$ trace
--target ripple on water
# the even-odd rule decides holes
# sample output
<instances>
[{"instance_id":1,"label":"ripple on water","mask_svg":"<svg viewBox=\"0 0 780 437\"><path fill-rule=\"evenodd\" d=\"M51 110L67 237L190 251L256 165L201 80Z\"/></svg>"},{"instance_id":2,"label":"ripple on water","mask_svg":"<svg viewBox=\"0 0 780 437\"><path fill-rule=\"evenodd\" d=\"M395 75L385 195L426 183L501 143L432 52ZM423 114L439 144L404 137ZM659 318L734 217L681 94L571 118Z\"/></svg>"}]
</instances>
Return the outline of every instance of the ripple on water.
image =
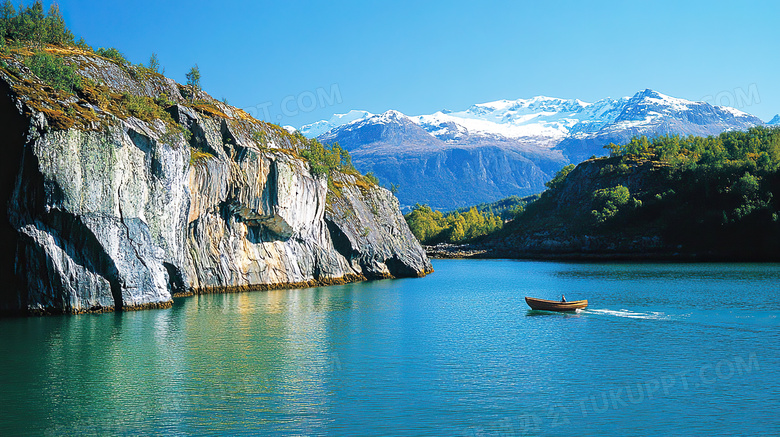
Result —
<instances>
[{"instance_id":1,"label":"ripple on water","mask_svg":"<svg viewBox=\"0 0 780 437\"><path fill-rule=\"evenodd\" d=\"M178 300L172 309L116 314L0 320L0 406L0 435L119 434L318 435L671 435L683 430L691 434L780 434L780 347L779 266L747 264L599 264L483 260L434 261L435 273L423 279L380 281L323 288L201 296ZM522 297L557 298L588 298L591 307L575 313L530 312Z\"/></svg>"}]
</instances>

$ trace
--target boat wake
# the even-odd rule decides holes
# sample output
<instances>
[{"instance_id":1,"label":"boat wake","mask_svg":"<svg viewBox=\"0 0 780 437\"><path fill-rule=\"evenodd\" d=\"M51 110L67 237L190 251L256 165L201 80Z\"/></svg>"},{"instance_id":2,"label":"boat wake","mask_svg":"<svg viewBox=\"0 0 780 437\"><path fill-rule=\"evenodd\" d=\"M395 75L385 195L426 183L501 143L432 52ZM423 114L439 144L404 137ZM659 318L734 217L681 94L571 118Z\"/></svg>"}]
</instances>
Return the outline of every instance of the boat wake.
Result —
<instances>
[{"instance_id":1,"label":"boat wake","mask_svg":"<svg viewBox=\"0 0 780 437\"><path fill-rule=\"evenodd\" d=\"M620 310L596 309L589 309L584 312L590 314L594 314L612 316L636 319L659 320L666 320L671 319L671 316L662 312L639 312L622 309Z\"/></svg>"}]
</instances>

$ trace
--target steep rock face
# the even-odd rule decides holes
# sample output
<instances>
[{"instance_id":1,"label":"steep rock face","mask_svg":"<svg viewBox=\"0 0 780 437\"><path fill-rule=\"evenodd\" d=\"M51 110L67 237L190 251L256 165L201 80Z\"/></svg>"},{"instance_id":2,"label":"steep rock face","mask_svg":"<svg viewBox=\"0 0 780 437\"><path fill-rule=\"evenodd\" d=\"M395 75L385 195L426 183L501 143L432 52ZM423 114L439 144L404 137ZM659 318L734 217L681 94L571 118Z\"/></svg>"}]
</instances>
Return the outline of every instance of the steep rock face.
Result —
<instances>
[{"instance_id":1,"label":"steep rock face","mask_svg":"<svg viewBox=\"0 0 780 437\"><path fill-rule=\"evenodd\" d=\"M184 259L183 238L175 229L183 227L188 198L184 189L187 170L186 148L173 149L144 135L145 126L132 120L98 134L76 130L40 132L45 129L45 118L36 118L30 140L25 146L14 190L8 206L9 221L19 234L15 271L20 282L18 306L26 309L76 311L114 308L118 309L159 305L170 301L169 280L164 264L181 265Z\"/></svg>"},{"instance_id":2,"label":"steep rock face","mask_svg":"<svg viewBox=\"0 0 780 437\"><path fill-rule=\"evenodd\" d=\"M281 129L252 120L240 111L201 95L205 103L190 105L174 82L157 75L141 81L111 61L79 54L70 60L81 66L79 72L115 92L125 91L152 98L162 95L171 100L166 109L175 123L191 132L189 138L157 116L143 120L112 108L65 96L39 83L0 72L2 130L9 153L2 167L0 198L4 203L0 231L5 242L0 259L10 262L0 270L7 286L0 294L0 310L39 313L120 310L168 306L176 293L258 289L336 283L379 277L423 276L433 268L401 217L396 200L387 190L371 185L355 188L358 179L337 175L340 193L329 192L327 178L311 176L308 164L297 155L298 140ZM49 101L24 93L31 85L48 92ZM83 111L90 113L88 121L77 116ZM24 74L24 66L19 62L15 67ZM377 208L381 214L365 213Z\"/></svg>"},{"instance_id":3,"label":"steep rock face","mask_svg":"<svg viewBox=\"0 0 780 437\"><path fill-rule=\"evenodd\" d=\"M236 160L226 159L210 159L195 166L190 174L189 190L192 195L192 203L188 216L187 237L191 260L187 273L195 288L249 288L260 285L305 283L314 280L326 281L341 278L359 278L362 274L360 266L352 266L334 250L324 217L327 193L327 181L309 176L305 164L299 160L283 154L264 153L248 149Z\"/></svg>"},{"instance_id":4,"label":"steep rock face","mask_svg":"<svg viewBox=\"0 0 780 437\"><path fill-rule=\"evenodd\" d=\"M386 278L396 276L415 276L422 272L429 272L431 267L424 253L417 250L417 241L400 212L398 200L386 189L370 187L360 183L352 175L338 175L334 183L337 192L326 207L325 218L338 251L345 256L353 267L361 266L364 275L370 278Z\"/></svg>"}]
</instances>

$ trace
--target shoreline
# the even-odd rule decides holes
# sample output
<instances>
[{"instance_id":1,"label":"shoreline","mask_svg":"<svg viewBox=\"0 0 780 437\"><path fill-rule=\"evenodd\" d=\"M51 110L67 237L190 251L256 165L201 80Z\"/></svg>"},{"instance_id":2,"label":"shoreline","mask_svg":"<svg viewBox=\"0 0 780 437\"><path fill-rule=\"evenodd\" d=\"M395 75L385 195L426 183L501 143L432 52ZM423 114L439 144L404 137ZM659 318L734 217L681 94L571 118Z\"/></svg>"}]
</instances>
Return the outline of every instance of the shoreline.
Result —
<instances>
[{"instance_id":1,"label":"shoreline","mask_svg":"<svg viewBox=\"0 0 780 437\"><path fill-rule=\"evenodd\" d=\"M401 279L406 277L396 277L392 276L382 277L373 277L369 278L363 275L355 274L348 274L341 277L316 279L300 282L286 282L282 283L229 286L204 287L195 289L191 289L185 292L176 292L171 294L171 299L164 302L156 302L122 307L118 312L113 306L99 306L77 311L71 311L52 309L28 309L10 310L0 309L0 318L66 316L92 314L117 313L155 309L171 309L176 300L199 295L237 293L280 290L294 290L318 287L322 287L386 279ZM432 273L433 269L422 273L415 277L420 278Z\"/></svg>"},{"instance_id":2,"label":"shoreline","mask_svg":"<svg viewBox=\"0 0 780 437\"><path fill-rule=\"evenodd\" d=\"M526 252L492 248L478 245L463 244L459 245L447 244L441 244L434 246L423 246L429 259L503 259L553 261L591 262L609 262L614 261L637 262L675 262L688 263L711 262L740 263L780 263L780 258L754 257L712 252L675 252L669 251L647 252Z\"/></svg>"}]
</instances>

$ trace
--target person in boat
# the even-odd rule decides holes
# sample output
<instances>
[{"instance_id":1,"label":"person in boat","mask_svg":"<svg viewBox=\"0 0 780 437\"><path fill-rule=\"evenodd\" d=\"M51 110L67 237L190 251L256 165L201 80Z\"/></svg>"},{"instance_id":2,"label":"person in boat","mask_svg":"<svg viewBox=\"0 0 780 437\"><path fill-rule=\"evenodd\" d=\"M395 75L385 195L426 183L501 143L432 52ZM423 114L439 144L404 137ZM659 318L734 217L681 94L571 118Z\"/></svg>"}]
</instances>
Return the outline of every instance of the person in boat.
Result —
<instances>
[{"instance_id":1,"label":"person in boat","mask_svg":"<svg viewBox=\"0 0 780 437\"><path fill-rule=\"evenodd\" d=\"M561 302L563 303L567 302L565 296L566 295L562 295Z\"/></svg>"}]
</instances>

